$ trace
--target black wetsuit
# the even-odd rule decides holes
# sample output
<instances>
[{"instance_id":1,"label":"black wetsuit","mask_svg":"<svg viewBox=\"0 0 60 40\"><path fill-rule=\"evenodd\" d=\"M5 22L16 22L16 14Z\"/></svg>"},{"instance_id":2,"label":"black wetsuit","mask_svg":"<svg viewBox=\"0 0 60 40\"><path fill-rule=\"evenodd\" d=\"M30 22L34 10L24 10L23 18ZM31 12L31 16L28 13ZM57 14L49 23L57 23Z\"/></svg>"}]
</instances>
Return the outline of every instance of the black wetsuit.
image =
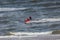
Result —
<instances>
[{"instance_id":1,"label":"black wetsuit","mask_svg":"<svg viewBox=\"0 0 60 40\"><path fill-rule=\"evenodd\" d=\"M29 17L30 20L33 20L31 19L33 18Z\"/></svg>"}]
</instances>

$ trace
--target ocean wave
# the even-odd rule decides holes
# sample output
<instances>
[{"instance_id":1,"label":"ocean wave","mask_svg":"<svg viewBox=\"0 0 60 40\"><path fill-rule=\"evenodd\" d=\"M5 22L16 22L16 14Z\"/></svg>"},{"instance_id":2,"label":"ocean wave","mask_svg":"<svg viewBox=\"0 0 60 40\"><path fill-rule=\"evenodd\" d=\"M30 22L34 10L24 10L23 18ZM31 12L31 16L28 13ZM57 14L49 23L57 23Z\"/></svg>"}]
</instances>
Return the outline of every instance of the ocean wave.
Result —
<instances>
[{"instance_id":1,"label":"ocean wave","mask_svg":"<svg viewBox=\"0 0 60 40\"><path fill-rule=\"evenodd\" d=\"M44 4L53 3L57 4L55 3L60 3L60 1L49 1L47 2L40 2L40 4Z\"/></svg>"},{"instance_id":2,"label":"ocean wave","mask_svg":"<svg viewBox=\"0 0 60 40\"><path fill-rule=\"evenodd\" d=\"M45 7L41 7L41 9L46 9L44 10L51 8L49 9L56 8L54 9L59 8L60 8L60 5L54 5L56 6L51 6Z\"/></svg>"},{"instance_id":3,"label":"ocean wave","mask_svg":"<svg viewBox=\"0 0 60 40\"><path fill-rule=\"evenodd\" d=\"M56 3L56 1L49 1L47 2L40 2L40 4L44 4L51 3ZM58 1L57 0L57 2L58 2Z\"/></svg>"},{"instance_id":4,"label":"ocean wave","mask_svg":"<svg viewBox=\"0 0 60 40\"><path fill-rule=\"evenodd\" d=\"M57 5L53 6L46 7L48 8L55 8L55 7L59 8L60 6L60 5L55 6Z\"/></svg>"},{"instance_id":5,"label":"ocean wave","mask_svg":"<svg viewBox=\"0 0 60 40\"><path fill-rule=\"evenodd\" d=\"M33 36L42 35L51 34L52 32L53 31L50 31L46 32L10 32L10 34L13 34L15 36Z\"/></svg>"},{"instance_id":6,"label":"ocean wave","mask_svg":"<svg viewBox=\"0 0 60 40\"><path fill-rule=\"evenodd\" d=\"M20 10L24 10L29 8L0 8L0 11L11 11Z\"/></svg>"},{"instance_id":7,"label":"ocean wave","mask_svg":"<svg viewBox=\"0 0 60 40\"><path fill-rule=\"evenodd\" d=\"M25 3L27 1L6 1L2 2L1 0L1 4L9 4L14 3L12 4L21 3Z\"/></svg>"}]
</instances>

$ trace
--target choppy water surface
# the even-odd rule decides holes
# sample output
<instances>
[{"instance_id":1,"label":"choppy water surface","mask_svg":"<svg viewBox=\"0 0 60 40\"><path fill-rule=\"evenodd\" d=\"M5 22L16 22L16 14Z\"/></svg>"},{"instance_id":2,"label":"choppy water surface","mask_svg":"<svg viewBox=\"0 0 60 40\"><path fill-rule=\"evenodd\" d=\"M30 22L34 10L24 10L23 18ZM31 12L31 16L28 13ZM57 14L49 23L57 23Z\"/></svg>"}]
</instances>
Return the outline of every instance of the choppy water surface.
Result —
<instances>
[{"instance_id":1,"label":"choppy water surface","mask_svg":"<svg viewBox=\"0 0 60 40\"><path fill-rule=\"evenodd\" d=\"M0 1L0 35L6 35L7 32L43 32L48 31L59 30L60 28L60 21L58 21L46 22L44 23L45 22L40 23L39 23L25 24L24 21L27 17L32 16L33 21L34 20L37 20L38 18L38 20L46 18L49 19L50 17L53 21L53 18L58 19L56 18L60 19L60 0L39 0L41 1L37 0L34 1L30 0L3 0L5 1L1 0Z\"/></svg>"}]
</instances>

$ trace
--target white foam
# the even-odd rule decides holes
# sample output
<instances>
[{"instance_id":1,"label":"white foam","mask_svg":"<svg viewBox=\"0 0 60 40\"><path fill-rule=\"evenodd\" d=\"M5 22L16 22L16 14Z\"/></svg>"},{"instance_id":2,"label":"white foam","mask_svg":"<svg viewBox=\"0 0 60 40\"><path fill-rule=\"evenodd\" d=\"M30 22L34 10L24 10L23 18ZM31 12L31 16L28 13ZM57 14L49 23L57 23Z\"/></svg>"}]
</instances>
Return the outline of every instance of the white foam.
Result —
<instances>
[{"instance_id":1,"label":"white foam","mask_svg":"<svg viewBox=\"0 0 60 40\"><path fill-rule=\"evenodd\" d=\"M51 34L52 32L53 31L50 31L46 32L10 32L10 34L12 34L16 36L20 35L21 36L33 36L45 34Z\"/></svg>"},{"instance_id":2,"label":"white foam","mask_svg":"<svg viewBox=\"0 0 60 40\"><path fill-rule=\"evenodd\" d=\"M53 22L60 21L60 18L44 18L46 19L34 20L33 20L27 23L34 23L45 22Z\"/></svg>"},{"instance_id":3,"label":"white foam","mask_svg":"<svg viewBox=\"0 0 60 40\"><path fill-rule=\"evenodd\" d=\"M40 35L44 35L48 34L48 35L52 33L52 31L47 31L49 32L33 32L35 33L31 32L11 32L9 33L13 35L7 36L0 36L0 38L16 38L21 37L19 38L24 37L35 37Z\"/></svg>"},{"instance_id":4,"label":"white foam","mask_svg":"<svg viewBox=\"0 0 60 40\"><path fill-rule=\"evenodd\" d=\"M9 11L20 10L24 10L28 8L0 8L0 11Z\"/></svg>"}]
</instances>

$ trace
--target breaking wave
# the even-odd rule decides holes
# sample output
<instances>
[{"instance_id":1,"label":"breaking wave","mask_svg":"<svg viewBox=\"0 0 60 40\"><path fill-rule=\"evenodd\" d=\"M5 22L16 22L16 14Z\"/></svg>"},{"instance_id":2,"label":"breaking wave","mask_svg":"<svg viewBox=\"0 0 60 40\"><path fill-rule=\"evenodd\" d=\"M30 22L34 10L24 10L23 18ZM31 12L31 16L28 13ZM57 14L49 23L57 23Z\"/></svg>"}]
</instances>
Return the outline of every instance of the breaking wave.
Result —
<instances>
[{"instance_id":1,"label":"breaking wave","mask_svg":"<svg viewBox=\"0 0 60 40\"><path fill-rule=\"evenodd\" d=\"M41 35L51 34L52 32L53 31L50 31L46 32L28 32L30 33L26 32L11 32L9 33L15 36L19 36L17 35L22 36L30 36Z\"/></svg>"}]
</instances>

